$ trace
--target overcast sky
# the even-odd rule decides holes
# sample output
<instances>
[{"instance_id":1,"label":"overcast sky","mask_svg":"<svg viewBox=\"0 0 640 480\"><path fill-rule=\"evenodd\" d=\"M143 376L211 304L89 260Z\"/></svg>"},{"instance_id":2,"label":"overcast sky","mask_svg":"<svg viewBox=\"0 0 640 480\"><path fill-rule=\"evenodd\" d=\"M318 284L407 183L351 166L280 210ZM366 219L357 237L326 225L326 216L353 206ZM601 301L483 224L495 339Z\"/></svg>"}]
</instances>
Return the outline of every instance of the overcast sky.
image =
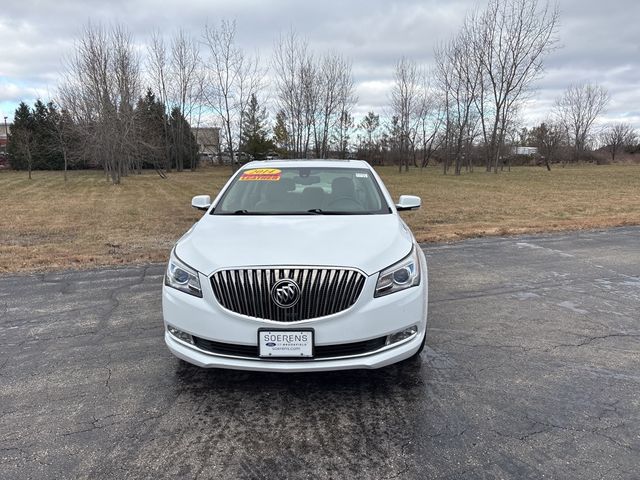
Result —
<instances>
[{"instance_id":1,"label":"overcast sky","mask_svg":"<svg viewBox=\"0 0 640 480\"><path fill-rule=\"evenodd\" d=\"M433 45L448 38L458 30L467 11L486 2L470 0L403 0L394 2L382 0L328 0L314 1L288 0L185 0L166 2L147 0L2 0L0 4L0 115L11 118L18 103L23 99L31 104L38 96L48 100L55 90L62 67L62 60L72 50L74 40L88 21L105 24L124 23L142 46L156 28L169 35L180 27L199 35L205 22L215 23L224 18L237 20L239 41L248 51L258 50L264 59L270 56L273 44L278 35L292 28L307 37L312 48L319 53L332 49L341 52L352 60L359 100L356 117L371 109L382 114L387 103L394 63L402 54L427 66L433 63ZM597 82L608 88L612 99L602 122L627 121L640 128L640 30L637 23L640 18L640 0L559 0L561 23L559 31L561 48L547 58L545 75L537 83L535 93L523 111L524 122L530 125L545 118L554 101L571 82Z\"/></svg>"}]
</instances>

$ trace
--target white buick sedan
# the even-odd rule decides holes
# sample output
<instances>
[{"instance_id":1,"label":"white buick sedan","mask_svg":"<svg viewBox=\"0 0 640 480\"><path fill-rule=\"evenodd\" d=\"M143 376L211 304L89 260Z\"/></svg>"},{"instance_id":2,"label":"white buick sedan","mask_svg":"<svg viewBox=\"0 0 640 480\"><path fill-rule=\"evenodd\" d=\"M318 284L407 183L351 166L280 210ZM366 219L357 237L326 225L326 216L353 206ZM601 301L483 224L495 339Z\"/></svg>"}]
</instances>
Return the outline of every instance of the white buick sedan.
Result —
<instances>
[{"instance_id":1,"label":"white buick sedan","mask_svg":"<svg viewBox=\"0 0 640 480\"><path fill-rule=\"evenodd\" d=\"M418 356L424 347L427 321L427 265L424 255L398 211L420 208L420 197L402 195L396 205L375 171L364 161L314 160L277 160L245 164L225 185L212 203L209 195L194 196L192 206L207 212L176 244L171 253L163 288L163 310L166 344L177 357L201 367L290 372L377 368Z\"/></svg>"}]
</instances>

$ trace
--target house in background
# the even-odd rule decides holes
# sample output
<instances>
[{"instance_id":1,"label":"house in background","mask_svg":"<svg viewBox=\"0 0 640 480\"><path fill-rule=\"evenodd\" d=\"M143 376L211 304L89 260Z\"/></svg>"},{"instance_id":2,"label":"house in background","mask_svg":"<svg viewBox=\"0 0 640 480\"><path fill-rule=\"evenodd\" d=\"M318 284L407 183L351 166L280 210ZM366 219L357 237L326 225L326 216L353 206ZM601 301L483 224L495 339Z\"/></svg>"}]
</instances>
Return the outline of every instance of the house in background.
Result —
<instances>
[{"instance_id":1,"label":"house in background","mask_svg":"<svg viewBox=\"0 0 640 480\"><path fill-rule=\"evenodd\" d=\"M8 140L7 138L10 133L11 129L11 125L4 123L0 127L0 169L6 168L10 167L9 166L7 151Z\"/></svg>"},{"instance_id":2,"label":"house in background","mask_svg":"<svg viewBox=\"0 0 640 480\"><path fill-rule=\"evenodd\" d=\"M200 161L201 163L212 164L218 162L220 151L220 127L201 127L192 129L198 144L198 150Z\"/></svg>"},{"instance_id":3,"label":"house in background","mask_svg":"<svg viewBox=\"0 0 640 480\"><path fill-rule=\"evenodd\" d=\"M530 156L535 155L539 152L537 147L527 146L517 146L512 148L512 154L515 155L521 155Z\"/></svg>"}]
</instances>

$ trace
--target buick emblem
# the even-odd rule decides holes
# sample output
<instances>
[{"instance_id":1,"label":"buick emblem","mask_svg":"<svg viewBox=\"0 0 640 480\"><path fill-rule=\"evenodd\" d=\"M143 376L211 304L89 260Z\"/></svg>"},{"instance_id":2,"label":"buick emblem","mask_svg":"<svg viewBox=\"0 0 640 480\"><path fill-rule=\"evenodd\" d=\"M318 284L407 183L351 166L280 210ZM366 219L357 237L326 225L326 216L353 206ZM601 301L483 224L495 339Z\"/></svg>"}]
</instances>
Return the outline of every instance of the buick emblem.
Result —
<instances>
[{"instance_id":1,"label":"buick emblem","mask_svg":"<svg viewBox=\"0 0 640 480\"><path fill-rule=\"evenodd\" d=\"M300 298L300 289L297 283L290 279L281 279L272 286L271 295L272 299L276 305L282 308L290 308L297 304Z\"/></svg>"}]
</instances>

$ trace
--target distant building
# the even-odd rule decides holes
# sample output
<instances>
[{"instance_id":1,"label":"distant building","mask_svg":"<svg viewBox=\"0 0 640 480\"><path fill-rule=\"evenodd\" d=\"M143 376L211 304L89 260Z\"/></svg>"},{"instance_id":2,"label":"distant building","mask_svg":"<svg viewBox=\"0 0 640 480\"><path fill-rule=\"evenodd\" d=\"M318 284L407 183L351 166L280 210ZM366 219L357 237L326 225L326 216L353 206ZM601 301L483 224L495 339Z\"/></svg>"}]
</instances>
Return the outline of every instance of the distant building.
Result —
<instances>
[{"instance_id":1,"label":"distant building","mask_svg":"<svg viewBox=\"0 0 640 480\"><path fill-rule=\"evenodd\" d=\"M10 165L8 163L7 148L8 142L7 137L9 133L10 135L11 129L11 124L6 124L2 123L0 126L0 169L6 168Z\"/></svg>"},{"instance_id":2,"label":"distant building","mask_svg":"<svg viewBox=\"0 0 640 480\"><path fill-rule=\"evenodd\" d=\"M202 127L192 129L197 141L199 155L201 160L212 162L218 158L220 151L220 127Z\"/></svg>"},{"instance_id":3,"label":"distant building","mask_svg":"<svg viewBox=\"0 0 640 480\"><path fill-rule=\"evenodd\" d=\"M11 133L11 124L6 124L2 123L1 125L0 123L0 151L4 153L7 143L7 135ZM2 121L0 118L0 122Z\"/></svg>"},{"instance_id":4,"label":"distant building","mask_svg":"<svg viewBox=\"0 0 640 480\"><path fill-rule=\"evenodd\" d=\"M535 155L539 152L537 147L525 146L519 146L517 147L513 147L512 150L512 154L517 155L521 155L528 156Z\"/></svg>"}]
</instances>

